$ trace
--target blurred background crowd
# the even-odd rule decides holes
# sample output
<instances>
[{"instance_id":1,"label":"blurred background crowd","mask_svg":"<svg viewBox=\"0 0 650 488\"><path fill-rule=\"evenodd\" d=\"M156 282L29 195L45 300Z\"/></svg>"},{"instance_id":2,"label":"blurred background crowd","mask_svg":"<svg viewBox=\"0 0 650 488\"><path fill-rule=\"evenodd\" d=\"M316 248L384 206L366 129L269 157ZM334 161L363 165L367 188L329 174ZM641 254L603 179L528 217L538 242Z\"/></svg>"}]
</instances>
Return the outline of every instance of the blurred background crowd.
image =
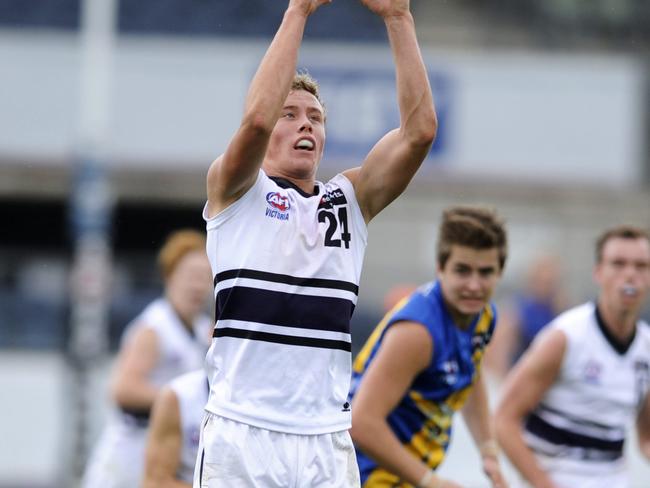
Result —
<instances>
[{"instance_id":1,"label":"blurred background crowd","mask_svg":"<svg viewBox=\"0 0 650 488\"><path fill-rule=\"evenodd\" d=\"M0 217L0 386L4 400L1 407L0 486L70 486L101 423L107 372L124 326L162 289L154 254L170 231L183 227L202 229L201 211L205 198L205 172L237 127L247 84L287 4L277 0L120 0L111 12L101 0L0 0ZM593 240L603 228L620 222L650 227L650 1L638 0L411 0L440 120L439 138L408 191L371 224L359 302L353 318L353 346L359 348L395 293L433 278L435 231L440 210L450 204L471 203L493 205L506 217L510 234L510 257L497 298L503 309L502 329L487 361L496 378L505 373L547 316L592 297ZM383 26L354 0L336 0L309 20L300 65L319 79L328 114L328 147L319 173L321 181L359 162L378 136L397 123L392 69ZM93 36L88 26L102 20L87 13L101 2L115 33ZM539 324L522 325L520 314L537 317ZM78 339L85 316L94 326Z\"/></svg>"}]
</instances>

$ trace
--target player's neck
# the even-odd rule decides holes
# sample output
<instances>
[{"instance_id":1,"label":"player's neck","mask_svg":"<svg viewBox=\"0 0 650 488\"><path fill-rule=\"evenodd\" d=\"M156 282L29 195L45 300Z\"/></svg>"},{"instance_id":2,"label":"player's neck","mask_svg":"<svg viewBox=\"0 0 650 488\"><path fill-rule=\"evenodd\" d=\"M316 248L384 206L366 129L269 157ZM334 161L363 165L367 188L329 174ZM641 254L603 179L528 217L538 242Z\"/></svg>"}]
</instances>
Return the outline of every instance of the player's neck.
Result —
<instances>
[{"instance_id":1,"label":"player's neck","mask_svg":"<svg viewBox=\"0 0 650 488\"><path fill-rule=\"evenodd\" d=\"M466 332L470 327L475 318L476 318L477 314L464 314L455 309L447 303L447 307L450 314L455 325L460 329Z\"/></svg>"},{"instance_id":2,"label":"player's neck","mask_svg":"<svg viewBox=\"0 0 650 488\"><path fill-rule=\"evenodd\" d=\"M622 309L613 306L601 298L598 302L598 310L604 322L604 325L614 337L624 342L628 340L634 334L638 317L637 311L633 309Z\"/></svg>"},{"instance_id":3,"label":"player's neck","mask_svg":"<svg viewBox=\"0 0 650 488\"><path fill-rule=\"evenodd\" d=\"M314 193L315 181L315 174L310 172L310 173L301 174L294 171L290 171L284 170L277 165L264 163L263 168L267 176L284 180L288 182L292 185L298 188L306 194L311 195Z\"/></svg>"}]
</instances>

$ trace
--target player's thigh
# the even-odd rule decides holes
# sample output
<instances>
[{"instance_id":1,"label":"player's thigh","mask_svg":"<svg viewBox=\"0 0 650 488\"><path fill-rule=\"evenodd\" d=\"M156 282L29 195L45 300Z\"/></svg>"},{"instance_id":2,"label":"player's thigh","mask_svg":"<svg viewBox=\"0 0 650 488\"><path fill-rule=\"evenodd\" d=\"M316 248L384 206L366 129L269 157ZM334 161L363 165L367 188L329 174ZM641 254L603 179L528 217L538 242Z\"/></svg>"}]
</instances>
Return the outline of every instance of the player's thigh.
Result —
<instances>
[{"instance_id":1,"label":"player's thigh","mask_svg":"<svg viewBox=\"0 0 650 488\"><path fill-rule=\"evenodd\" d=\"M302 436L303 445L299 449L300 468L298 484L301 488L358 488L360 484L360 477L354 447L348 431L342 431L333 433L314 436Z\"/></svg>"},{"instance_id":2,"label":"player's thigh","mask_svg":"<svg viewBox=\"0 0 650 488\"><path fill-rule=\"evenodd\" d=\"M292 486L291 479L294 474L285 461L284 455L288 450L285 445L286 435L258 428L207 413L203 426L195 475L194 488L267 488Z\"/></svg>"}]
</instances>

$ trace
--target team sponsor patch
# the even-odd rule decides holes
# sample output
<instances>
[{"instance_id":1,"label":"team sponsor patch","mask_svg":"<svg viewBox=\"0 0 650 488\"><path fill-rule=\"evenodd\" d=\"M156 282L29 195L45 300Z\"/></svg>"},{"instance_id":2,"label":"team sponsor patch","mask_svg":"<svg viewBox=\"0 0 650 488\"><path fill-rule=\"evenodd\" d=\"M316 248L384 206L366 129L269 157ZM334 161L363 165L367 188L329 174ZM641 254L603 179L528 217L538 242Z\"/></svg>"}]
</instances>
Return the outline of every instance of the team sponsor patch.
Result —
<instances>
[{"instance_id":1,"label":"team sponsor patch","mask_svg":"<svg viewBox=\"0 0 650 488\"><path fill-rule=\"evenodd\" d=\"M291 206L288 197L277 192L270 192L266 194L267 207L265 213L266 217L275 218L279 220L288 220L290 216L288 212Z\"/></svg>"},{"instance_id":2,"label":"team sponsor patch","mask_svg":"<svg viewBox=\"0 0 650 488\"><path fill-rule=\"evenodd\" d=\"M342 190L338 189L333 190L328 192L322 196L317 209L331 209L335 205L344 205L348 202Z\"/></svg>"}]
</instances>

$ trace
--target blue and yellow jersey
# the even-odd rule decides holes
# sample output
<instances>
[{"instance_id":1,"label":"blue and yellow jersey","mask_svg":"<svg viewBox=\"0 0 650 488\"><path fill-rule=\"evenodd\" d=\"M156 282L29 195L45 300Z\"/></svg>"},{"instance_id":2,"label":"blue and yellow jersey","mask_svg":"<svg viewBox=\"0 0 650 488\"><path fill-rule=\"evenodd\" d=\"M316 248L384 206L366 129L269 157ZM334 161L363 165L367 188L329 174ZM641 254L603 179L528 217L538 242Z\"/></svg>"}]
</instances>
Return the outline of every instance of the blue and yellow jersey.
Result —
<instances>
[{"instance_id":1,"label":"blue and yellow jersey","mask_svg":"<svg viewBox=\"0 0 650 488\"><path fill-rule=\"evenodd\" d=\"M433 469L437 467L443 459L451 438L453 413L462 407L477 376L485 348L493 333L496 321L496 310L493 304L488 304L467 329L463 330L455 325L444 303L439 282L433 282L423 286L389 312L377 326L356 358L353 367L353 375L350 396L352 400L367 368L381 345L386 330L399 321L413 321L425 325L433 339L433 355L430 365L415 378L405 396L387 418L388 424L407 449ZM407 487L412 486L381 468L363 453L356 450L363 488L390 487Z\"/></svg>"}]
</instances>

